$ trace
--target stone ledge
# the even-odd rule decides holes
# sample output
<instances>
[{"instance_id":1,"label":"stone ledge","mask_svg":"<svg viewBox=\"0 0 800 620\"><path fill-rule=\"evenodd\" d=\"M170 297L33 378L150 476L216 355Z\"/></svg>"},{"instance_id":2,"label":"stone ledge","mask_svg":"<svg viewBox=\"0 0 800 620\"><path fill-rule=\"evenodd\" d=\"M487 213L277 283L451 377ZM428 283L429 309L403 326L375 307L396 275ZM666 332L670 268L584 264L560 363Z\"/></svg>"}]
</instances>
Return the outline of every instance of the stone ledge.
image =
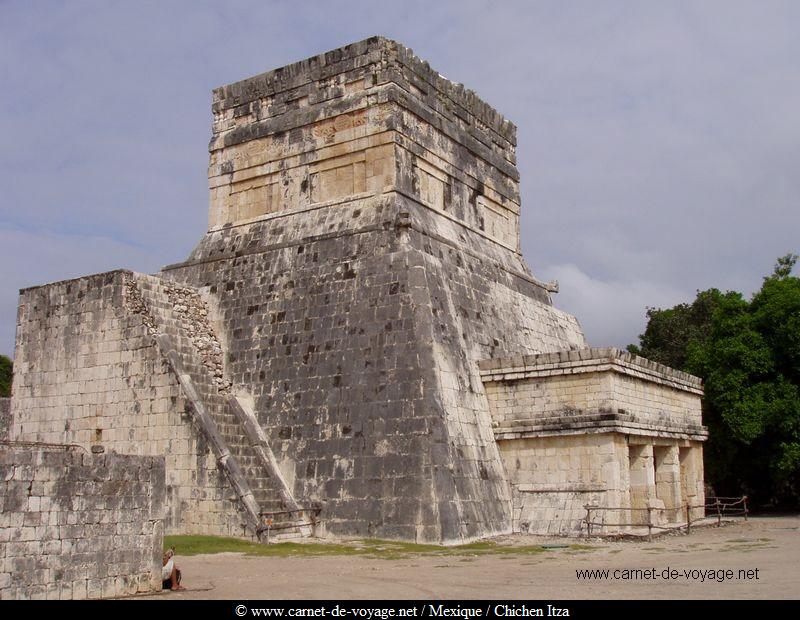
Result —
<instances>
[{"instance_id":1,"label":"stone ledge","mask_svg":"<svg viewBox=\"0 0 800 620\"><path fill-rule=\"evenodd\" d=\"M118 269L109 271L86 275L74 278L40 284L19 289L20 296L26 292L38 289L57 286L99 278L104 278L104 284L111 284L117 276L124 274L132 274L133 272L128 269Z\"/></svg>"},{"instance_id":2,"label":"stone ledge","mask_svg":"<svg viewBox=\"0 0 800 620\"><path fill-rule=\"evenodd\" d=\"M664 384L674 388L702 395L702 382L700 378L615 348L589 348L585 349L501 358L492 358L480 361L478 365L484 382L505 381L573 374L613 371Z\"/></svg>"},{"instance_id":3,"label":"stone ledge","mask_svg":"<svg viewBox=\"0 0 800 620\"><path fill-rule=\"evenodd\" d=\"M698 441L705 441L708 436L707 428L699 425L658 425L637 421L633 416L626 414L602 413L594 413L579 416L542 418L538 420L516 420L509 424L499 425L493 429L496 440L506 440L565 435L606 433L613 432L624 434L676 438Z\"/></svg>"},{"instance_id":4,"label":"stone ledge","mask_svg":"<svg viewBox=\"0 0 800 620\"><path fill-rule=\"evenodd\" d=\"M559 483L543 484L520 484L515 487L518 492L525 493L577 493L606 492L609 490L603 484L577 483Z\"/></svg>"}]
</instances>

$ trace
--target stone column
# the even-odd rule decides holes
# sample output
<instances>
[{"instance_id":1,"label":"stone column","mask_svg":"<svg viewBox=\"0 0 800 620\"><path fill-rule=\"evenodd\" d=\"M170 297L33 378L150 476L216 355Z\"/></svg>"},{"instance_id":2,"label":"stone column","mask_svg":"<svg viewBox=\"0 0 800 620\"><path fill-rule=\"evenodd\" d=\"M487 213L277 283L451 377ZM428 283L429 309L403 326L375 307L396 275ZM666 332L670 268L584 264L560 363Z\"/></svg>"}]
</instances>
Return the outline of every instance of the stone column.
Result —
<instances>
[{"instance_id":1,"label":"stone column","mask_svg":"<svg viewBox=\"0 0 800 620\"><path fill-rule=\"evenodd\" d=\"M684 508L687 504L691 507L691 519L698 519L704 517L704 510L703 506L705 501L703 483L702 443L694 443L679 449L680 480L682 501Z\"/></svg>"},{"instance_id":2,"label":"stone column","mask_svg":"<svg viewBox=\"0 0 800 620\"><path fill-rule=\"evenodd\" d=\"M655 476L653 460L653 445L629 445L630 499L631 517L629 521L635 524L647 524L647 513L644 509L652 506L655 499Z\"/></svg>"},{"instance_id":3,"label":"stone column","mask_svg":"<svg viewBox=\"0 0 800 620\"><path fill-rule=\"evenodd\" d=\"M663 514L667 522L676 522L681 520L682 507L681 476L678 445L654 446L654 458L656 493L656 497L661 500L667 510Z\"/></svg>"},{"instance_id":4,"label":"stone column","mask_svg":"<svg viewBox=\"0 0 800 620\"><path fill-rule=\"evenodd\" d=\"M606 490L604 501L604 505L610 507L623 507L629 505L629 471L625 465L628 457L628 447L623 435L609 435L610 440L603 448L602 482ZM607 521L617 521L620 519L612 518L612 512L605 515ZM613 517L620 517L619 513Z\"/></svg>"}]
</instances>

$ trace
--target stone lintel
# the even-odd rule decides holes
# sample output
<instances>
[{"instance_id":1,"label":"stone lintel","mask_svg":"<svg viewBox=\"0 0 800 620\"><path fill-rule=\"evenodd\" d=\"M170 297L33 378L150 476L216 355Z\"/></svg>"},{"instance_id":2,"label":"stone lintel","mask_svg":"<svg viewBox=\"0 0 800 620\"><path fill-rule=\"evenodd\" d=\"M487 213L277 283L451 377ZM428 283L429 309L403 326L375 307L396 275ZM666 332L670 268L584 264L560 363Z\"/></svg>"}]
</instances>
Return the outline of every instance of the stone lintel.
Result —
<instances>
[{"instance_id":1,"label":"stone lintel","mask_svg":"<svg viewBox=\"0 0 800 620\"><path fill-rule=\"evenodd\" d=\"M542 418L534 420L517 420L494 426L494 435L498 441L552 436L609 433L618 433L633 436L671 438L695 441L705 441L708 436L707 427L698 425L658 424L643 422L628 414L622 414L598 412L590 414L552 418Z\"/></svg>"}]
</instances>

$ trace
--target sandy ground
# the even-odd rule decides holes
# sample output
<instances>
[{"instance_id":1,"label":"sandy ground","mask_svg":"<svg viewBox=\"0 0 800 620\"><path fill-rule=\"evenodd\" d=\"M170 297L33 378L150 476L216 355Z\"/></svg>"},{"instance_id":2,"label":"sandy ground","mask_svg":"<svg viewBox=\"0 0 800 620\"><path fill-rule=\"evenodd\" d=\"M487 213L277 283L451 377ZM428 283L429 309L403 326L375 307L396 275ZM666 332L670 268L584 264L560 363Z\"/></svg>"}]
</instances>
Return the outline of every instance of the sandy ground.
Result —
<instances>
[{"instance_id":1,"label":"sandy ground","mask_svg":"<svg viewBox=\"0 0 800 620\"><path fill-rule=\"evenodd\" d=\"M554 549L545 553L477 556L447 556L413 555L393 560L354 556L292 557L283 558L251 557L233 553L178 557L187 591L156 595L173 599L452 599L655 599L800 598L800 516L752 518L746 522L694 530L691 535L671 535L647 541L570 541L524 536L507 537L499 542L523 545L573 542L590 545L591 549ZM697 569L732 569L735 579L722 582L697 578L634 580L578 580L576 569L638 569L662 571L667 568L679 571ZM758 570L758 579L737 579L739 570Z\"/></svg>"}]
</instances>

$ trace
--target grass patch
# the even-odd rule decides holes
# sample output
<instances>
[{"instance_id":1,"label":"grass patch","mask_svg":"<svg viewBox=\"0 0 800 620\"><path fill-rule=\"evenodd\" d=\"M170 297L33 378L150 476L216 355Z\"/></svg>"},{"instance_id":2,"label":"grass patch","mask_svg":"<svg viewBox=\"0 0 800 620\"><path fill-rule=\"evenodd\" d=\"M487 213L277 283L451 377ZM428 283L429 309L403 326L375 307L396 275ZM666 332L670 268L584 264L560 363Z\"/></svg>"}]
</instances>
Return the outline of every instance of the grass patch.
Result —
<instances>
[{"instance_id":1,"label":"grass patch","mask_svg":"<svg viewBox=\"0 0 800 620\"><path fill-rule=\"evenodd\" d=\"M358 548L343 544L294 543L290 542L269 545L256 543L242 539L211 536L166 536L164 540L164 549L175 547L176 554L185 556L203 554L210 554L230 552L250 555L276 557L334 555L358 555L360 550Z\"/></svg>"},{"instance_id":2,"label":"grass patch","mask_svg":"<svg viewBox=\"0 0 800 620\"><path fill-rule=\"evenodd\" d=\"M400 559L410 556L481 556L486 555L519 556L538 554L551 550L537 545L514 546L502 545L489 541L481 541L464 545L449 547L434 545L370 539L341 543L300 543L286 542L267 545L236 538L209 536L166 536L164 540L164 549L175 546L176 554L185 556L231 552L264 557L364 556L382 559ZM584 545L569 545L570 549L577 550L594 549Z\"/></svg>"}]
</instances>

